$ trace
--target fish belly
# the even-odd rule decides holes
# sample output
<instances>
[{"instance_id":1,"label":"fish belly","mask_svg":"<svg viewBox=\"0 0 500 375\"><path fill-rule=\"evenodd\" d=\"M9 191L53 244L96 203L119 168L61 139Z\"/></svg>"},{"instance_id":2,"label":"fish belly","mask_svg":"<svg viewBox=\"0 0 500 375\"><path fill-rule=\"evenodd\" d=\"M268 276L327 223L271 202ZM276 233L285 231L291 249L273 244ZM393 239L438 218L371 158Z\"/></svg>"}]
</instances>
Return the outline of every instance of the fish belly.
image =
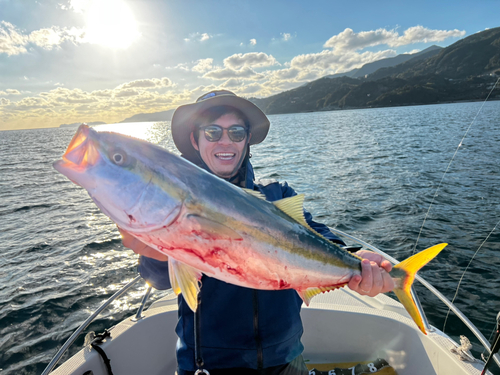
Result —
<instances>
[{"instance_id":1,"label":"fish belly","mask_svg":"<svg viewBox=\"0 0 500 375\"><path fill-rule=\"evenodd\" d=\"M359 271L346 267L339 267L326 264L289 253L284 249L260 242L250 237L243 235L236 239L232 238L222 238L212 233L200 233L189 228L174 225L151 233L140 233L134 234L138 239L161 252L202 272L206 275L236 285L257 289L272 290L291 289L302 290L312 287L330 287L347 283Z\"/></svg>"}]
</instances>

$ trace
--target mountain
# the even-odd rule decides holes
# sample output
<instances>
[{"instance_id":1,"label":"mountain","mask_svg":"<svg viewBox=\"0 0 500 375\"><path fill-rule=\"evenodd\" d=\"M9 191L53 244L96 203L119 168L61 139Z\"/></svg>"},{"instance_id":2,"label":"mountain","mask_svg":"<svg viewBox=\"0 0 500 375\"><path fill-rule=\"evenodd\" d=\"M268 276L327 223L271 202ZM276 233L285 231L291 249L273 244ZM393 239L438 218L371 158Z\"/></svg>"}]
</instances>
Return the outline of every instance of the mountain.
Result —
<instances>
[{"instance_id":1,"label":"mountain","mask_svg":"<svg viewBox=\"0 0 500 375\"><path fill-rule=\"evenodd\" d=\"M382 67L369 74L363 74L370 70L359 73L364 67L353 73L360 78L343 76L334 78L324 77L294 89L266 98L253 98L249 99L267 114L289 113L326 110L440 103L458 101L484 100L500 76L500 28L493 28L467 37L445 48L426 50L415 56L394 66ZM500 86L491 93L490 99L500 99ZM388 63L382 61L378 66ZM378 64L374 63L370 69Z\"/></svg>"},{"instance_id":2,"label":"mountain","mask_svg":"<svg viewBox=\"0 0 500 375\"><path fill-rule=\"evenodd\" d=\"M170 121L172 117L173 113L175 109L170 109L170 110L152 113L144 113L136 114L132 116L121 121L119 122L121 123L134 122L145 122L166 121Z\"/></svg>"},{"instance_id":3,"label":"mountain","mask_svg":"<svg viewBox=\"0 0 500 375\"><path fill-rule=\"evenodd\" d=\"M340 77L345 76L353 78L362 78L382 68L392 67L405 62L411 60L415 61L433 56L438 53L443 48L438 46L433 45L420 52L412 54L401 54L391 58L382 59L377 61L365 64L361 68L352 70L353 71L326 76L328 78L336 78Z\"/></svg>"},{"instance_id":4,"label":"mountain","mask_svg":"<svg viewBox=\"0 0 500 375\"><path fill-rule=\"evenodd\" d=\"M491 73L500 68L500 28L496 28L480 32L463 39L442 50L436 55L428 59L417 61L410 61L397 66L379 70L367 78L374 80L389 76L406 79L418 76L433 74L437 74L449 79L463 79L472 76L479 76Z\"/></svg>"},{"instance_id":5,"label":"mountain","mask_svg":"<svg viewBox=\"0 0 500 375\"><path fill-rule=\"evenodd\" d=\"M62 124L58 127L76 127L80 126L83 122L76 122L78 123L66 124ZM90 122L85 124L89 125L98 125L107 124L104 122Z\"/></svg>"}]
</instances>

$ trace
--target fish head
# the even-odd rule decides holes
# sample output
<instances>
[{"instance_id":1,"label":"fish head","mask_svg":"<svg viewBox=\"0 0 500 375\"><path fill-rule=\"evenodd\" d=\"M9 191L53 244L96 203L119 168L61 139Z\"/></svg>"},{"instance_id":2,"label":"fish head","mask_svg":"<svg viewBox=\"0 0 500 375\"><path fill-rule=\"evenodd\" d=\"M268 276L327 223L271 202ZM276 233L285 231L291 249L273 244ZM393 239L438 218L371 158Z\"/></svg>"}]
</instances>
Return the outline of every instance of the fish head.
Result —
<instances>
[{"instance_id":1,"label":"fish head","mask_svg":"<svg viewBox=\"0 0 500 375\"><path fill-rule=\"evenodd\" d=\"M108 132L98 132L86 125L81 125L69 145L61 160L56 161L53 165L55 169L77 184L85 188L98 207L113 221L121 228L134 233L139 233L151 231L170 225L178 216L182 206L183 198L181 190L172 187L179 181L173 175L171 181L168 174L163 174L160 179L156 170L159 164L168 163L169 156L173 156L168 151L144 141L116 133Z\"/></svg>"}]
</instances>

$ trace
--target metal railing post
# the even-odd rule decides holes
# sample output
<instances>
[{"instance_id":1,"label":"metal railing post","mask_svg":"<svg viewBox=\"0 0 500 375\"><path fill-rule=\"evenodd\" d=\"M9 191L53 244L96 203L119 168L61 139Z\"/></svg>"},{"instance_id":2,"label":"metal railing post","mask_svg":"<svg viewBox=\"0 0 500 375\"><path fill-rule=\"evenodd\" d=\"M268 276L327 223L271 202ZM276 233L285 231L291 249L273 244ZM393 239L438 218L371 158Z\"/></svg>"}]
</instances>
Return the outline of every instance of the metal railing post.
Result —
<instances>
[{"instance_id":1,"label":"metal railing post","mask_svg":"<svg viewBox=\"0 0 500 375\"><path fill-rule=\"evenodd\" d=\"M80 326L69 338L62 346L42 373L41 375L48 375L52 370L66 351L73 343L79 335L99 314L102 311L110 304L115 300L121 296L140 280L142 276L138 276L131 281L118 291L111 297L107 300L90 316Z\"/></svg>"}]
</instances>

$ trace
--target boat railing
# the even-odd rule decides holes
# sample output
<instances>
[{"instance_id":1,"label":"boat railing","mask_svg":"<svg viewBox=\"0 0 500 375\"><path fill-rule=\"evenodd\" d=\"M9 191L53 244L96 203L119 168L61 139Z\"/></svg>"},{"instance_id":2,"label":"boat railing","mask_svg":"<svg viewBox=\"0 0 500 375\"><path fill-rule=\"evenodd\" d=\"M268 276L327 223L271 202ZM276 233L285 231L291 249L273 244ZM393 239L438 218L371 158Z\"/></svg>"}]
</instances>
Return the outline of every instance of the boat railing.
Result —
<instances>
[{"instance_id":1,"label":"boat railing","mask_svg":"<svg viewBox=\"0 0 500 375\"><path fill-rule=\"evenodd\" d=\"M454 304L431 284L417 274L415 278L417 280L437 297L456 314L459 319L464 323L484 347L488 352L488 356L491 355L491 345L489 342L479 330ZM339 230L332 228L328 228L334 233L351 240L368 249L380 254L389 261L394 264L400 263L399 261L374 246L369 244L364 241ZM427 330L431 332L435 329L429 324L424 311L418 298L413 288L412 289L412 294L416 302L417 307L423 319L424 324ZM494 354L494 359L498 366L500 366L500 357L498 354Z\"/></svg>"},{"instance_id":2,"label":"boat railing","mask_svg":"<svg viewBox=\"0 0 500 375\"><path fill-rule=\"evenodd\" d=\"M67 350L76 340L83 330L85 330L99 314L113 302L124 294L130 289L139 281L141 280L141 276L138 276L132 280L114 294L107 300L82 323L79 327L68 339L55 355L42 373L42 375L48 375L56 365L59 361L62 356ZM147 298L143 298L141 305L138 312L139 317L142 313L143 307L146 302ZM150 289L149 287L144 297L149 296Z\"/></svg>"},{"instance_id":3,"label":"boat railing","mask_svg":"<svg viewBox=\"0 0 500 375\"><path fill-rule=\"evenodd\" d=\"M119 298L135 285L142 277L138 276L118 291L106 301L80 325L80 327L73 333L59 350L44 370L41 375L48 375L57 364L63 355L79 336L92 322L98 315L114 301ZM470 330L484 347L488 353L488 356L491 355L490 343L488 341L473 323L449 300L427 281L418 275L416 275L416 279L452 310L457 316ZM380 254L392 263L397 265L399 261L375 247L362 240L334 228L330 228L333 232L358 244L365 248ZM428 322L427 318L415 291L412 288L412 293L418 309L423 319L424 325L427 331L431 332L435 330ZM143 310L151 292L152 289L149 285L137 311L132 320L137 321L141 319ZM498 366L500 366L500 356L496 353L493 357Z\"/></svg>"}]
</instances>

